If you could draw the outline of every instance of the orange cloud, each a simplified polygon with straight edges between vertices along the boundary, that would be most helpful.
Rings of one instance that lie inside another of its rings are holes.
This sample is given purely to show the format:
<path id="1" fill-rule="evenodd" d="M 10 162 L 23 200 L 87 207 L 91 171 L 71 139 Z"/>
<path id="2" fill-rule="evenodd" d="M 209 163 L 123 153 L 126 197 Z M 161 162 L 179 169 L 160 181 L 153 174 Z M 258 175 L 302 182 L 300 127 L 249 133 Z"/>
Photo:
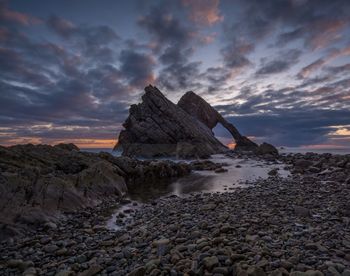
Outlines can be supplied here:
<path id="1" fill-rule="evenodd" d="M 329 149 L 333 148 L 335 149 L 340 148 L 338 149 L 346 148 L 345 146 L 332 144 L 315 144 L 313 145 L 309 145 L 301 146 L 301 148 L 310 149 L 310 150 L 313 149 Z"/>
<path id="2" fill-rule="evenodd" d="M 220 0 L 183 0 L 182 2 L 184 6 L 189 8 L 190 10 L 189 16 L 192 21 L 198 24 L 209 26 L 214 24 L 223 20 L 223 16 L 221 14 L 220 16 L 219 6 Z"/>

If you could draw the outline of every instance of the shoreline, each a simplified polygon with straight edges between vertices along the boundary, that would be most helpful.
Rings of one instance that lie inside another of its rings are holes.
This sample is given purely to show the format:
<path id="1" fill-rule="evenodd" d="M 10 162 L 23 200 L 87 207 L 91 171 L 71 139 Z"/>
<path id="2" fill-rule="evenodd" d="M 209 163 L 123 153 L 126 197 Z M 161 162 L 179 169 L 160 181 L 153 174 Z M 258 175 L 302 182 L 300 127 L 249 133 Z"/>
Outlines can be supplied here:
<path id="1" fill-rule="evenodd" d="M 309 271 L 307 275 L 319 275 L 334 271 L 349 273 L 350 261 L 350 252 L 349 217 L 337 216 L 350 195 L 349 185 L 329 184 L 323 187 L 299 177 L 285 179 L 270 177 L 269 179 L 257 181 L 247 188 L 239 188 L 232 192 L 208 194 L 198 194 L 183 198 L 170 196 L 145 205 L 135 212 L 133 222 L 121 230 L 113 231 L 106 229 L 105 224 L 110 215 L 110 208 L 99 206 L 73 215 L 56 228 L 38 230 L 35 236 L 1 244 L 4 254 L 0 261 L 7 276 L 18 271 L 32 270 L 41 275 L 93 275 L 94 271 L 103 275 L 157 275 L 163 271 L 169 274 L 188 273 L 195 275 L 204 275 L 205 271 L 225 275 L 232 273 L 239 275 L 263 275 L 271 273 L 275 275 L 300 275 L 294 271 Z"/>
<path id="2" fill-rule="evenodd" d="M 132 221 L 123 228 L 116 231 L 107 229 L 106 224 L 118 203 L 114 199 L 110 199 L 95 207 L 89 207 L 82 211 L 66 213 L 66 218 L 54 224 L 43 225 L 25 237 L 20 237 L 1 242 L 2 254 L 0 261 L 0 267 L 4 275 L 69 275 L 234 275 L 246 276 L 283 275 L 304 276 L 339 275 L 346 276 L 350 275 L 350 210 L 350 155 L 342 156 L 327 154 L 297 154 L 278 157 L 292 171 L 288 178 L 278 178 L 278 170 L 271 173 L 269 178 L 252 181 L 248 187 L 217 193 L 199 193 L 182 198 L 174 195 L 159 199 L 143 205 L 134 212 Z"/>

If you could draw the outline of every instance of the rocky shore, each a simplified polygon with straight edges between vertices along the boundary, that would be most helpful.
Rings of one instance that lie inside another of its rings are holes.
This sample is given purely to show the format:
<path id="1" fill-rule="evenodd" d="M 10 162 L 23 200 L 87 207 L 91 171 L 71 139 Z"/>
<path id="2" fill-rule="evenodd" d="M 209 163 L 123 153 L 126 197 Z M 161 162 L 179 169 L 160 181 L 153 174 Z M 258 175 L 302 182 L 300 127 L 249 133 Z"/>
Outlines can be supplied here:
<path id="1" fill-rule="evenodd" d="M 328 154 L 298 154 L 279 157 L 292 172 L 292 176 L 284 179 L 278 177 L 278 170 L 267 179 L 254 182 L 247 188 L 241 188 L 231 192 L 210 194 L 206 193 L 194 194 L 184 198 L 173 196 L 163 198 L 138 208 L 132 216 L 134 220 L 116 232 L 106 228 L 106 221 L 111 217 L 111 211 L 116 205 L 115 201 L 104 201 L 104 204 L 86 208 L 82 211 L 66 212 L 65 217 L 54 225 L 43 225 L 30 235 L 1 241 L 0 275 L 113 275 L 237 275 L 242 276 L 287 275 L 300 276 L 337 275 L 350 276 L 350 155 L 338 156 Z M 126 209 L 125 214 L 135 211 Z"/>
<path id="2" fill-rule="evenodd" d="M 190 173 L 191 168 L 189 164 L 155 160 L 142 161 L 125 157 L 116 157 L 104 152 L 98 154 L 81 151 L 74 144 L 60 144 L 55 146 L 27 144 L 10 147 L 0 147 L 0 240 L 16 235 L 27 234 L 32 229 L 44 225 L 50 228 L 63 218 L 65 212 L 77 212 L 89 207 L 101 205 L 105 206 L 106 202 L 119 200 L 127 193 L 129 183 L 134 183 L 138 181 L 154 181 L 165 178 L 179 177 Z"/>

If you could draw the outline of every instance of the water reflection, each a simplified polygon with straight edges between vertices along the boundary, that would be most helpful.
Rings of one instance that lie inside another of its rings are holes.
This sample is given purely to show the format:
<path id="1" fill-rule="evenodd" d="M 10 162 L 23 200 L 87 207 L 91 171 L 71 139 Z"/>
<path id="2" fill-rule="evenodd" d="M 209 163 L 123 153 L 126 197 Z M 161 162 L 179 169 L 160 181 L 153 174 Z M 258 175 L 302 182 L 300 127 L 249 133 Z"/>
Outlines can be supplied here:
<path id="1" fill-rule="evenodd" d="M 145 203 L 149 203 L 159 198 L 171 195 L 183 197 L 192 193 L 205 192 L 223 192 L 232 190 L 238 187 L 242 187 L 246 186 L 248 182 L 261 178 L 267 178 L 270 170 L 277 168 L 279 176 L 284 177 L 288 176 L 289 172 L 285 170 L 283 164 L 275 163 L 269 163 L 265 161 L 258 161 L 246 159 L 234 159 L 221 155 L 214 155 L 210 160 L 219 163 L 226 163 L 227 172 L 218 174 L 212 171 L 196 171 L 187 176 L 180 178 L 157 180 L 145 180 L 135 183 L 128 183 L 128 198 L 132 201 L 120 207 L 107 223 L 107 228 L 116 230 L 120 229 L 131 222 L 133 218 L 132 214 Z"/>
<path id="2" fill-rule="evenodd" d="M 284 169 L 282 164 L 275 163 L 271 164 L 264 161 L 258 161 L 246 159 L 234 159 L 221 155 L 214 155 L 210 160 L 219 163 L 224 163 L 228 164 L 225 168 L 229 171 L 222 173 L 216 173 L 212 171 L 196 171 L 187 176 L 180 178 L 167 179 L 163 180 L 145 181 L 137 183 L 128 183 L 128 197 L 134 201 L 145 203 L 164 196 L 172 195 L 176 195 L 181 197 L 192 193 L 201 192 L 224 192 L 239 187 L 245 186 L 247 182 L 256 180 L 260 178 L 267 178 L 269 171 L 278 167 L 279 175 L 283 177 L 287 176 L 290 173 Z"/>
<path id="3" fill-rule="evenodd" d="M 134 201 L 145 203 L 164 196 L 172 195 L 183 196 L 187 194 L 204 191 L 210 191 L 214 182 L 213 180 L 216 176 L 207 175 L 203 175 L 195 172 L 187 176 L 181 178 L 177 178 L 157 180 L 152 181 L 150 180 L 139 183 L 133 183 L 128 185 L 128 198 Z"/>

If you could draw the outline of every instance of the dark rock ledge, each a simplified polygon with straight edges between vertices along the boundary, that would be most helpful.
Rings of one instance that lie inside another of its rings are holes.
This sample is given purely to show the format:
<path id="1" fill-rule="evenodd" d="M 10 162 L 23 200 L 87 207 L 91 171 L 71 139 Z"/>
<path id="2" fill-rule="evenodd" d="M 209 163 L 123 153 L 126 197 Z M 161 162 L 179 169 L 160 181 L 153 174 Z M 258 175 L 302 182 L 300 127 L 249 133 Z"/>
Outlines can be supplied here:
<path id="1" fill-rule="evenodd" d="M 95 153 L 81 152 L 74 144 L 62 144 L 54 146 L 29 144 L 9 147 L 0 147 L 0 239 L 27 231 L 27 226 L 36 227 L 58 222 L 64 212 L 78 211 L 120 198 L 128 192 L 128 182 L 140 180 L 145 181 L 164 178 L 178 177 L 188 174 L 191 170 L 190 165 L 182 163 L 176 163 L 169 161 L 141 161 L 127 157 L 115 157 L 108 153 Z"/>

